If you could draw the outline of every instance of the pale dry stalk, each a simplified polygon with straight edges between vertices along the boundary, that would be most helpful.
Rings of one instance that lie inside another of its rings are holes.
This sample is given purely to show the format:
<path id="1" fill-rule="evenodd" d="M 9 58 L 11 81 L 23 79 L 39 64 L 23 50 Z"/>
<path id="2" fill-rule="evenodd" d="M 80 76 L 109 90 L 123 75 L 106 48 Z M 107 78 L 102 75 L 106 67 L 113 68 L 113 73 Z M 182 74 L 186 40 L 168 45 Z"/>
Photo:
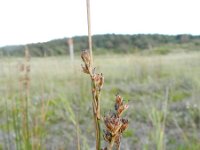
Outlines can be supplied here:
<path id="1" fill-rule="evenodd" d="M 93 113 L 95 126 L 96 134 L 96 150 L 100 150 L 101 147 L 100 142 L 101 144 L 100 140 L 101 136 L 100 131 L 100 100 L 99 102 L 100 91 L 98 94 L 96 90 L 95 80 L 93 78 L 93 74 L 94 74 L 92 70 L 93 68 L 93 62 L 92 45 L 91 27 L 90 6 L 90 0 L 86 0 L 87 13 L 87 17 L 88 33 L 88 38 L 89 52 L 87 51 L 88 56 L 89 54 L 90 63 L 88 64 L 86 64 L 85 59 L 81 56 L 85 64 L 85 68 L 83 70 L 85 69 L 86 73 L 90 74 L 92 87 L 91 89 L 92 91 L 93 103 L 92 101 Z M 83 52 L 82 54 L 84 54 Z"/>
<path id="2" fill-rule="evenodd" d="M 99 74 L 95 72 L 95 68 L 92 67 L 92 63 L 91 56 L 88 50 L 83 50 L 81 56 L 82 59 L 84 63 L 84 65 L 82 65 L 83 72 L 89 75 L 91 79 L 91 84 L 92 84 L 91 88 L 92 94 L 92 99 L 93 97 L 92 104 L 93 112 L 95 125 L 96 137 L 96 150 L 100 150 L 101 147 L 100 142 L 101 137 L 100 128 L 100 121 L 101 117 L 100 110 L 100 98 L 101 90 L 103 86 L 104 80 L 103 73 Z"/>
<path id="3" fill-rule="evenodd" d="M 30 56 L 29 51 L 27 45 L 25 48 L 25 59 L 24 63 L 22 63 L 19 67 L 19 71 L 21 75 L 19 80 L 20 84 L 20 89 L 22 104 L 22 128 L 23 128 L 22 132 L 26 147 L 27 149 L 30 145 L 30 136 L 29 132 L 28 113 L 29 112 L 28 108 L 28 104 L 30 93 L 30 74 L 29 76 L 30 70 Z"/>

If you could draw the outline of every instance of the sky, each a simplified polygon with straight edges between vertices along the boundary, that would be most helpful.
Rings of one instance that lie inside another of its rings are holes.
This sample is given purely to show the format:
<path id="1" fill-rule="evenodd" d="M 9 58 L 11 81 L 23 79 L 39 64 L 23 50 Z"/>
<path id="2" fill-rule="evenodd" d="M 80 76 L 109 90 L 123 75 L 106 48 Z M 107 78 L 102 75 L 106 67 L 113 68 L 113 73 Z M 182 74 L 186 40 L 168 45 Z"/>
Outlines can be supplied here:
<path id="1" fill-rule="evenodd" d="M 199 10 L 200 0 L 90 0 L 91 10 L 91 28 L 92 34 L 104 34 L 108 33 L 123 34 L 136 34 L 140 33 L 145 34 L 155 34 L 153 33 L 174 35 L 179 34 L 187 34 L 200 35 L 200 8 Z M 67 37 L 72 37 L 78 35 L 87 35 L 87 23 L 86 0 L 0 0 L 0 46 L 32 43 L 49 41 L 49 40 Z"/>

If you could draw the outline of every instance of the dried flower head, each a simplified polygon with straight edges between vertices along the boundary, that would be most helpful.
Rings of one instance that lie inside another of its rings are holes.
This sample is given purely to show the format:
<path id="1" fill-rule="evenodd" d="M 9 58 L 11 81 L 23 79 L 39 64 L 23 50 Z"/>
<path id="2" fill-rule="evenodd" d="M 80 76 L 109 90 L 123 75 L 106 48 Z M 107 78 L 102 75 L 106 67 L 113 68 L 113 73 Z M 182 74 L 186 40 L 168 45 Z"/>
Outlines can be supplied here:
<path id="1" fill-rule="evenodd" d="M 103 130 L 104 134 L 103 135 L 104 140 L 108 142 L 111 142 L 112 136 L 112 135 L 109 131 L 105 130 Z"/>
<path id="2" fill-rule="evenodd" d="M 118 132 L 118 131 L 120 128 L 122 123 L 121 122 L 119 118 L 115 117 L 107 116 L 108 117 L 104 117 L 104 122 L 108 131 L 113 135 L 117 132 Z"/>
<path id="3" fill-rule="evenodd" d="M 81 54 L 81 57 L 84 63 L 89 66 L 91 65 L 91 58 L 90 54 L 88 50 L 83 50 Z"/>
<path id="4" fill-rule="evenodd" d="M 121 104 L 123 100 L 123 99 L 120 95 L 116 95 L 116 102 L 117 104 Z"/>
<path id="5" fill-rule="evenodd" d="M 81 54 L 81 57 L 84 63 L 84 65 L 81 65 L 82 67 L 83 72 L 87 74 L 90 74 L 91 76 L 91 69 L 92 71 L 91 64 L 91 58 L 90 54 L 88 50 L 83 50 Z"/>
<path id="6" fill-rule="evenodd" d="M 123 119 L 121 119 L 122 125 L 120 129 L 120 131 L 121 133 L 125 131 L 128 127 L 128 119 L 121 118 Z"/>
<path id="7" fill-rule="evenodd" d="M 120 95 L 116 95 L 115 109 L 117 111 L 116 115 L 119 116 L 121 116 L 123 112 L 127 109 L 128 109 L 128 105 L 123 103 L 123 99 Z"/>
<path id="8" fill-rule="evenodd" d="M 120 117 L 123 112 L 128 108 L 128 106 L 127 104 L 123 104 L 123 98 L 119 95 L 116 96 L 115 107 L 115 112 L 104 117 L 104 123 L 106 127 L 106 130 L 104 132 L 104 136 L 103 136 L 106 142 L 108 142 L 112 148 L 113 143 L 115 143 L 118 148 L 120 145 L 122 133 L 128 128 L 128 119 L 125 119 Z"/>
<path id="9" fill-rule="evenodd" d="M 87 66 L 81 65 L 83 72 L 87 74 L 90 74 L 89 68 Z"/>
<path id="10" fill-rule="evenodd" d="M 96 89 L 99 91 L 102 89 L 104 81 L 104 78 L 102 73 L 100 74 L 93 73 L 95 74 L 92 76 L 92 78 L 95 84 Z"/>
<path id="11" fill-rule="evenodd" d="M 123 104 L 119 106 L 117 110 L 117 115 L 120 116 L 121 116 L 123 112 L 127 109 L 128 109 L 128 105 L 127 104 L 123 105 Z"/>

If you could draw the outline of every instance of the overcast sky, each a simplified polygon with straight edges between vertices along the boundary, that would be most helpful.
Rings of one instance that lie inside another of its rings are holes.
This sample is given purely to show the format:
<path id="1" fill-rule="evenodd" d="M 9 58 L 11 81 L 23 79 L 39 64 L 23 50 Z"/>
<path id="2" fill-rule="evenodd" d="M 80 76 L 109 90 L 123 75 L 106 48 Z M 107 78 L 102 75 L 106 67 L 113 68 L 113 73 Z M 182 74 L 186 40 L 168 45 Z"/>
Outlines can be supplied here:
<path id="1" fill-rule="evenodd" d="M 170 34 L 181 34 L 185 33 L 190 34 L 200 34 L 200 0 L 90 0 L 91 8 L 92 34 L 118 33 L 125 34 L 149 33 Z M 0 46 L 16 44 L 22 44 L 48 41 L 53 39 L 73 36 L 78 35 L 87 35 L 86 0 L 0 0 Z"/>

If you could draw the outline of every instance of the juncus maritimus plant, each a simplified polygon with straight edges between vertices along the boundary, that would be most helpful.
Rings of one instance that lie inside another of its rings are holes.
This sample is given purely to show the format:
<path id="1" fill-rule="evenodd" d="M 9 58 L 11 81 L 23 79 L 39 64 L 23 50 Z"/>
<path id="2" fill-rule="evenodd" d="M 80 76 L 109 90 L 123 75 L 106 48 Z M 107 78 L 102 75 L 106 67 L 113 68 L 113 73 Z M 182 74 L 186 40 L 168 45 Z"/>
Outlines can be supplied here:
<path id="1" fill-rule="evenodd" d="M 89 75 L 91 79 L 92 89 L 91 87 L 92 97 L 92 104 L 94 120 L 95 125 L 96 137 L 96 150 L 100 150 L 101 148 L 101 136 L 100 121 L 103 119 L 106 127 L 106 130 L 104 130 L 104 134 L 103 136 L 105 140 L 109 143 L 108 147 L 104 148 L 104 150 L 109 149 L 107 150 L 112 150 L 114 144 L 115 142 L 118 149 L 120 148 L 121 136 L 124 130 L 127 129 L 128 125 L 128 120 L 123 118 L 121 118 L 122 113 L 128 108 L 128 105 L 123 103 L 123 98 L 119 95 L 116 96 L 115 108 L 115 112 L 111 114 L 109 114 L 103 117 L 101 117 L 100 106 L 100 96 L 101 92 L 104 82 L 104 77 L 102 73 L 96 73 L 95 68 L 93 68 L 92 63 L 91 55 L 89 51 L 87 50 L 83 50 L 81 54 L 81 57 L 84 63 L 84 65 L 82 65 L 82 68 L 83 72 Z"/>

